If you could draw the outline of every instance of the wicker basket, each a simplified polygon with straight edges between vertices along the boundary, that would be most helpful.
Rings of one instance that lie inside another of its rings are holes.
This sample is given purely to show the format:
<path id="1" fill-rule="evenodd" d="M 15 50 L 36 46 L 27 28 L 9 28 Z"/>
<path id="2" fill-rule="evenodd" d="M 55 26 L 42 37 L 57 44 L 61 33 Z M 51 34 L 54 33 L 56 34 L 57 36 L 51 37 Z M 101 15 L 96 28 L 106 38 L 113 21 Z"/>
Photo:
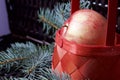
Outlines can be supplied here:
<path id="1" fill-rule="evenodd" d="M 116 31 L 117 15 L 117 4 L 118 4 L 117 0 L 108 0 L 108 8 L 107 12 L 108 26 L 106 40 L 106 46 L 97 46 L 84 45 L 78 44 L 67 40 L 63 37 L 61 35 L 63 32 L 64 27 L 57 31 L 55 40 L 56 44 L 54 50 L 52 63 L 52 67 L 53 69 L 59 71 L 61 74 L 61 72 L 65 72 L 69 74 L 71 76 L 72 80 L 120 80 L 120 69 L 119 71 L 120 63 L 120 44 L 119 46 L 120 40 L 120 34 L 116 35 L 117 39 L 116 45 L 115 42 L 115 34 L 117 34 Z M 72 5 L 72 9 L 71 13 L 72 13 L 79 9 L 79 0 L 72 0 L 71 5 Z M 96 7 L 95 9 L 93 4 L 93 9 L 97 10 L 97 9 Z M 95 0 L 98 1 L 104 1 L 102 0 Z M 92 1 L 94 0 L 90 0 Z"/>

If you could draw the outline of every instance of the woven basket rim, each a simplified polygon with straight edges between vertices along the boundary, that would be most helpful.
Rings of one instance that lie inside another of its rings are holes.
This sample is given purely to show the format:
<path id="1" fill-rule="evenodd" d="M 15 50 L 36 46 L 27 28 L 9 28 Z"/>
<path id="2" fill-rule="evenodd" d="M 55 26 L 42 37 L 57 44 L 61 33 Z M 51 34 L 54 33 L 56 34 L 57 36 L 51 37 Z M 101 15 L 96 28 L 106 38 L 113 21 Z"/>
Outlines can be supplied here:
<path id="1" fill-rule="evenodd" d="M 111 56 L 120 55 L 120 45 L 112 46 L 103 46 L 91 45 L 93 46 L 89 45 L 85 45 L 77 44 L 77 43 L 66 40 L 65 38 L 61 36 L 61 34 L 63 30 L 63 28 L 60 29 L 56 32 L 55 43 L 60 47 L 64 49 L 65 49 L 65 50 L 77 55 L 81 55 L 81 51 L 82 51 L 82 55 L 85 56 L 90 56 L 94 55 L 103 56 Z"/>

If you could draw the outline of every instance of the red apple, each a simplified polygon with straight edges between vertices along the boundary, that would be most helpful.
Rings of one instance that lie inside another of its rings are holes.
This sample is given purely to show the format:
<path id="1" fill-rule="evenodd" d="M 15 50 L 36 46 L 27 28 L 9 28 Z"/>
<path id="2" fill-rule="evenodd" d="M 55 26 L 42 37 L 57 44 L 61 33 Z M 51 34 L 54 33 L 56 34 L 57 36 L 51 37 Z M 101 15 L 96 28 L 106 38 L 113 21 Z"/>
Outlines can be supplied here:
<path id="1" fill-rule="evenodd" d="M 68 28 L 64 36 L 65 38 L 66 39 L 70 41 L 73 41 L 80 44 L 91 45 L 105 45 L 106 40 L 107 28 L 107 22 L 106 18 L 105 18 L 100 14 L 97 12 L 93 10 L 87 9 L 82 9 L 84 10 L 79 10 L 77 11 L 73 14 L 71 16 L 69 20 L 69 22 L 67 22 Z"/>

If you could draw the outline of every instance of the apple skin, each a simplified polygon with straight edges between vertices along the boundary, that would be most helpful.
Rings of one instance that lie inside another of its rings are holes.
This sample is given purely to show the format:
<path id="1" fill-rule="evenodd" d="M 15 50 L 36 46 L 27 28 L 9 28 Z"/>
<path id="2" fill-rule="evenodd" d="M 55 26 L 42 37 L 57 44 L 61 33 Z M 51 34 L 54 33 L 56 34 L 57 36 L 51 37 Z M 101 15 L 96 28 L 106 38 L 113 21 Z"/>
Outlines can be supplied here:
<path id="1" fill-rule="evenodd" d="M 74 15 L 73 13 L 69 19 L 70 20 L 65 23 L 66 25 L 67 23 L 68 27 L 65 34 L 64 33 L 64 38 L 70 41 L 72 41 L 80 44 L 91 45 L 105 45 L 107 32 L 107 19 L 102 16 L 102 15 L 97 12 L 93 10 L 87 9 L 82 9 L 84 10 L 79 10 L 74 13 Z"/>

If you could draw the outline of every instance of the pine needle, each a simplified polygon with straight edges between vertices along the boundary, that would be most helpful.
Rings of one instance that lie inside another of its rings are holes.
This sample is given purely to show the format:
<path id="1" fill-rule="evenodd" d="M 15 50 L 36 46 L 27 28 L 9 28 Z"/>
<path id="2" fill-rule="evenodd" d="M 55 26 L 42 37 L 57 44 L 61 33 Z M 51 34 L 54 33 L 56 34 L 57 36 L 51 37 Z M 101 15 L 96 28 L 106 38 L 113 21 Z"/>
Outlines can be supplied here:
<path id="1" fill-rule="evenodd" d="M 55 25 L 44 17 L 44 16 L 39 17 L 42 19 L 40 20 L 48 24 L 52 27 L 56 29 L 58 29 L 58 26 Z"/>
<path id="2" fill-rule="evenodd" d="M 8 59 L 4 61 L 1 61 L 0 64 L 1 65 L 13 62 L 21 60 L 29 59 L 27 58 L 14 58 L 12 59 Z"/>

